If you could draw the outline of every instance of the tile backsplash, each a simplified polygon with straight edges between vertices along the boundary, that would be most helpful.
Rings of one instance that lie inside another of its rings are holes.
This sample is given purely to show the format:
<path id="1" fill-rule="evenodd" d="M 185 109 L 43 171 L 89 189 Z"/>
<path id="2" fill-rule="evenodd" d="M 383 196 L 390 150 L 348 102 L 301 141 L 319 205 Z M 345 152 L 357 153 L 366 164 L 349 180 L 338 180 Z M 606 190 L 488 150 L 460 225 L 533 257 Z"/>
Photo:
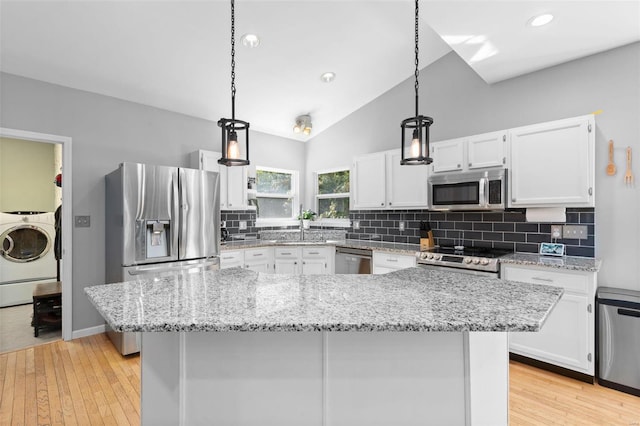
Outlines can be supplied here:
<path id="1" fill-rule="evenodd" d="M 419 229 L 420 221 L 429 221 L 438 245 L 453 245 L 462 239 L 464 246 L 501 248 L 521 252 L 537 253 L 541 242 L 551 242 L 551 223 L 526 222 L 524 210 L 517 210 L 501 212 L 433 212 L 422 210 L 368 211 L 351 211 L 349 217 L 353 224 L 346 238 L 359 239 L 372 239 L 391 242 L 410 243 L 419 243 Z M 593 208 L 568 208 L 564 225 L 587 225 L 588 239 L 559 239 L 555 242 L 566 244 L 566 255 L 573 256 L 594 257 L 595 235 L 595 214 Z M 400 232 L 400 222 L 404 222 L 405 229 Z M 360 229 L 355 229 L 356 221 Z"/>

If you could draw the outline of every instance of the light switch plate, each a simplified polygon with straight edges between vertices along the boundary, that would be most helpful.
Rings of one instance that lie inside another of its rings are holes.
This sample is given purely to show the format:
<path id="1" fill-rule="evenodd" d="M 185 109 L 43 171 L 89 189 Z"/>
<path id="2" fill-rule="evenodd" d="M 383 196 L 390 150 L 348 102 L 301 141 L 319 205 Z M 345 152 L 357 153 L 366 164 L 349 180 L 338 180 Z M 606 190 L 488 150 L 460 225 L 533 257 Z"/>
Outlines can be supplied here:
<path id="1" fill-rule="evenodd" d="M 399 224 L 399 231 L 404 231 L 405 229 L 405 223 L 404 221 L 400 221 Z"/>
<path id="2" fill-rule="evenodd" d="M 247 222 L 245 221 L 239 221 L 239 230 L 246 230 L 247 228 Z"/>
<path id="3" fill-rule="evenodd" d="M 90 227 L 90 216 L 86 215 L 88 216 L 75 216 L 74 220 L 74 224 L 76 228 L 83 227 Z"/>
<path id="4" fill-rule="evenodd" d="M 587 239 L 588 235 L 587 226 L 585 225 L 564 225 L 563 228 L 563 239 Z"/>

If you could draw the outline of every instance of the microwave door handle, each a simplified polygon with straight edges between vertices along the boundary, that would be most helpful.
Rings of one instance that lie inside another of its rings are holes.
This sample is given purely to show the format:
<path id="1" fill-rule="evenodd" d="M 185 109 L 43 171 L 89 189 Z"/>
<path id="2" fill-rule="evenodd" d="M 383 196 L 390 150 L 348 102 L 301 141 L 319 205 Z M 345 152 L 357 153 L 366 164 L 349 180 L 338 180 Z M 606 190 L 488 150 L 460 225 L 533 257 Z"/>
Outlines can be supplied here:
<path id="1" fill-rule="evenodd" d="M 479 198 L 480 206 L 483 207 L 488 207 L 489 203 L 488 196 L 488 179 L 484 177 L 480 179 L 479 190 Z"/>

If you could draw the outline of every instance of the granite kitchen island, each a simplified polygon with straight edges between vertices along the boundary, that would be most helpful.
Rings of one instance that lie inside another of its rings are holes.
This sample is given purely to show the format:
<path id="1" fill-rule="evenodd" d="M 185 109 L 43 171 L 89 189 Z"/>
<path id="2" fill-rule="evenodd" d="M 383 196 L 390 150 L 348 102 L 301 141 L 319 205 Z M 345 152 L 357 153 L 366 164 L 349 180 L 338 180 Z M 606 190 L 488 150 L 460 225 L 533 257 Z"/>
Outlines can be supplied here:
<path id="1" fill-rule="evenodd" d="M 115 331 L 142 331 L 141 370 L 141 421 L 143 425 L 171 424 L 244 425 L 506 425 L 508 421 L 508 352 L 507 331 L 538 331 L 561 296 L 561 288 L 415 268 L 379 275 L 271 275 L 234 268 L 225 270 L 179 275 L 85 288 L 88 297 Z"/>

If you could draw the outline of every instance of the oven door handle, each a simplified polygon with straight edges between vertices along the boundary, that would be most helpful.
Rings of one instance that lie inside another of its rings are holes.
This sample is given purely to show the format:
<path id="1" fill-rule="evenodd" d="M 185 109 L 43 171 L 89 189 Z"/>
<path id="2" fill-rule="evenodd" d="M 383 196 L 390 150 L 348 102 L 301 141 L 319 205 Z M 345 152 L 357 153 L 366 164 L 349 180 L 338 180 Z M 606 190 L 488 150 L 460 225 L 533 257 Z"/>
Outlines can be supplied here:
<path id="1" fill-rule="evenodd" d="M 488 207 L 489 202 L 488 197 L 488 180 L 485 176 L 480 179 L 479 186 L 479 203 L 481 207 Z"/>

